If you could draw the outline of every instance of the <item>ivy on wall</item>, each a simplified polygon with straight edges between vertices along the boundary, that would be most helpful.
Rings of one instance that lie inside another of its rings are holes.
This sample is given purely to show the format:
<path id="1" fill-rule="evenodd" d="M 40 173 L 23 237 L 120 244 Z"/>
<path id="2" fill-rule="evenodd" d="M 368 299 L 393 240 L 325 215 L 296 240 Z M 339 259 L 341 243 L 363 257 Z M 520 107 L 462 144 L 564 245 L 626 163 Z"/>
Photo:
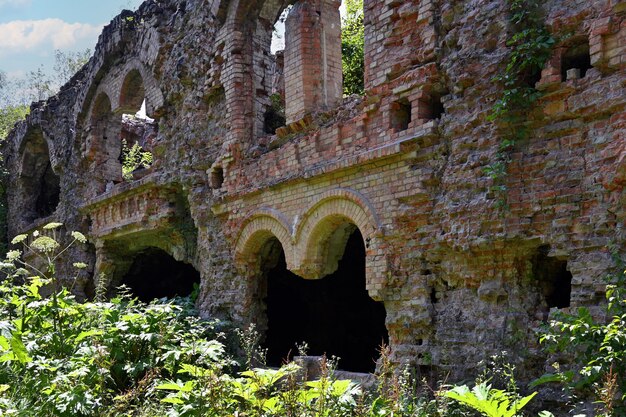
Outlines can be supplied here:
<path id="1" fill-rule="evenodd" d="M 492 191 L 498 195 L 498 207 L 508 208 L 507 197 L 506 177 L 511 157 L 511 152 L 520 141 L 528 137 L 529 131 L 527 120 L 527 115 L 541 94 L 534 86 L 539 79 L 542 69 L 550 57 L 556 40 L 544 25 L 539 0 L 507 0 L 510 11 L 509 21 L 513 34 L 507 42 L 510 51 L 504 72 L 494 77 L 494 81 L 503 85 L 502 93 L 496 102 L 489 117 L 490 121 L 497 123 L 502 129 L 503 135 L 494 161 L 485 168 L 485 172 L 493 181 Z"/>

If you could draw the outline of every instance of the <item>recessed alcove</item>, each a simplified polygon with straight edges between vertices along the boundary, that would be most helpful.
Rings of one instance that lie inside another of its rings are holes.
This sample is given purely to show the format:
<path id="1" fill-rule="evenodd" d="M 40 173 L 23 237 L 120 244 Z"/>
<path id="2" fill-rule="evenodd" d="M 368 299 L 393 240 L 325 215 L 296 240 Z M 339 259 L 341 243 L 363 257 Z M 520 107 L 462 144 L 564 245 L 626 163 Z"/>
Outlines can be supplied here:
<path id="1" fill-rule="evenodd" d="M 170 298 L 178 296 L 189 296 L 192 292 L 195 284 L 200 284 L 200 274 L 192 265 L 176 260 L 166 252 L 157 248 L 148 248 L 136 253 L 133 257 L 130 267 L 120 282 L 129 287 L 133 295 L 145 302 L 160 298 Z"/>
<path id="2" fill-rule="evenodd" d="M 277 239 L 273 241 L 276 264 L 266 272 L 267 286 L 266 311 L 268 328 L 266 334 L 265 345 L 268 349 L 268 364 L 276 366 L 297 353 L 296 345 L 306 341 L 309 348 L 308 354 L 315 356 L 323 355 L 339 357 L 339 369 L 360 372 L 373 372 L 380 345 L 389 343 L 385 320 L 386 315 L 384 305 L 370 298 L 365 286 L 365 247 L 362 235 L 355 227 L 348 239 L 341 259 L 335 272 L 319 280 L 305 280 L 287 270 L 284 253 Z"/>
<path id="3" fill-rule="evenodd" d="M 547 308 L 555 308 L 560 309 L 570 307 L 572 283 L 572 274 L 568 269 L 567 260 L 554 257 L 548 255 L 550 248 L 546 245 L 539 247 L 533 259 L 533 275 L 537 280 Z"/>
<path id="4" fill-rule="evenodd" d="M 561 58 L 561 77 L 562 81 L 566 81 L 569 79 L 573 79 L 584 78 L 589 70 L 592 68 L 590 54 L 589 41 L 585 38 L 580 38 L 573 45 L 568 48 Z"/>

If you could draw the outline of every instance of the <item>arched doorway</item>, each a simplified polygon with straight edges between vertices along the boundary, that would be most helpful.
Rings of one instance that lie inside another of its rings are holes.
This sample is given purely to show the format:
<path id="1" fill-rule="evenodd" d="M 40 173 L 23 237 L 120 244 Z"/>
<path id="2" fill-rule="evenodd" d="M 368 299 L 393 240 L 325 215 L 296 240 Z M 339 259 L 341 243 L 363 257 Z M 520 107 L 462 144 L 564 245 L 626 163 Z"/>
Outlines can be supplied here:
<path id="1" fill-rule="evenodd" d="M 21 193 L 22 216 L 23 220 L 29 223 L 37 219 L 44 218 L 51 215 L 55 212 L 60 200 L 60 178 L 54 171 L 50 160 L 49 147 L 40 129 L 33 129 L 25 136 L 22 152 L 22 165 L 19 180 L 19 186 Z"/>
<path id="2" fill-rule="evenodd" d="M 267 329 L 265 344 L 268 350 L 268 364 L 275 366 L 280 365 L 284 359 L 297 353 L 296 344 L 308 343 L 308 355 L 338 356 L 340 360 L 338 365 L 340 369 L 359 372 L 374 372 L 379 345 L 388 343 L 388 336 L 385 324 L 386 313 L 383 304 L 371 299 L 366 289 L 366 279 L 365 266 L 366 254 L 363 236 L 355 226 L 350 225 L 342 231 L 348 234 L 346 246 L 330 250 L 343 250 L 343 254 L 327 254 L 341 257 L 335 272 L 319 280 L 305 280 L 287 270 L 284 252 L 277 240 L 272 241 L 275 262 L 268 262 L 269 268 L 266 273 L 267 285 L 266 309 L 267 313 Z"/>
<path id="3" fill-rule="evenodd" d="M 192 265 L 175 260 L 171 255 L 161 249 L 155 248 L 148 248 L 136 253 L 128 270 L 120 282 L 130 288 L 132 294 L 144 302 L 148 302 L 158 298 L 170 298 L 178 296 L 188 296 L 194 291 L 194 285 L 200 283 L 200 274 Z"/>

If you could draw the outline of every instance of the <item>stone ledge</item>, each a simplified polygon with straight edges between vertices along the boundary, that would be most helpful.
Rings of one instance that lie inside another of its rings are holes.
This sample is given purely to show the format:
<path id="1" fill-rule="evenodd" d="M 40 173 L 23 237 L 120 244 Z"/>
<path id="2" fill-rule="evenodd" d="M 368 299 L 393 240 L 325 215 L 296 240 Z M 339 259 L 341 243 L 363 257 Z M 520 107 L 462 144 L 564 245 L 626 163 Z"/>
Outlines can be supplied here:
<path id="1" fill-rule="evenodd" d="M 102 206 L 121 200 L 128 198 L 130 196 L 141 193 L 149 189 L 162 187 L 165 188 L 173 188 L 164 179 L 163 175 L 157 172 L 154 172 L 138 180 L 116 184 L 112 189 L 90 200 L 80 208 L 80 211 L 87 213 Z"/>
<path id="2" fill-rule="evenodd" d="M 432 121 L 421 126 L 397 133 L 393 137 L 394 141 L 353 155 L 326 161 L 305 167 L 301 166 L 295 170 L 284 173 L 276 178 L 267 178 L 268 182 L 256 184 L 254 188 L 237 189 L 221 196 L 220 204 L 226 204 L 243 196 L 248 196 L 263 188 L 286 184 L 303 179 L 308 179 L 347 169 L 361 165 L 407 153 L 415 147 L 419 147 L 422 142 L 426 147 L 428 143 L 427 139 L 439 136 L 438 125 Z"/>

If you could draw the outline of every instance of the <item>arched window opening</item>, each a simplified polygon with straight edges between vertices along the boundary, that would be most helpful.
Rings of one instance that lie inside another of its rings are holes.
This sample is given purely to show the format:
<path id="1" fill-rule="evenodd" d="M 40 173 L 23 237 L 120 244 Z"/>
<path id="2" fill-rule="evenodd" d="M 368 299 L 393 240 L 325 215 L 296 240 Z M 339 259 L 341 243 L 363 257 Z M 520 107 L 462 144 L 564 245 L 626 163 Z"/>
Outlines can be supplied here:
<path id="1" fill-rule="evenodd" d="M 339 11 L 340 2 L 336 0 L 285 0 L 281 1 L 266 1 L 261 9 L 253 38 L 253 54 L 254 78 L 255 134 L 261 136 L 274 133 L 278 127 L 301 120 L 308 114 L 333 107 L 341 102 L 343 95 L 341 48 L 341 21 Z"/>
<path id="2" fill-rule="evenodd" d="M 145 302 L 161 298 L 170 298 L 178 296 L 189 296 L 193 291 L 195 285 L 200 283 L 200 274 L 193 266 L 176 260 L 166 252 L 157 248 L 148 248 L 137 253 L 134 257 L 128 271 L 120 282 L 129 287 L 133 295 Z"/>
<path id="3" fill-rule="evenodd" d="M 134 69 L 127 74 L 123 82 L 119 100 L 122 114 L 120 138 L 121 142 L 121 150 L 119 156 L 119 161 L 122 166 L 122 178 L 128 181 L 140 178 L 146 174 L 152 165 L 153 157 L 151 150 L 157 133 L 157 126 L 154 120 L 147 113 L 147 104 L 143 79 L 139 71 Z"/>
<path id="4" fill-rule="evenodd" d="M 546 305 L 548 309 L 553 308 L 562 309 L 570 306 L 571 298 L 572 273 L 567 268 L 567 261 L 554 257 L 548 256 L 550 247 L 546 245 L 539 247 L 533 261 L 533 273 L 537 280 Z"/>
<path id="5" fill-rule="evenodd" d="M 54 173 L 51 163 L 49 161 L 40 180 L 39 190 L 39 194 L 36 201 L 36 210 L 39 217 L 47 217 L 54 213 L 60 201 L 60 177 Z"/>
<path id="6" fill-rule="evenodd" d="M 140 73 L 137 69 L 132 69 L 126 76 L 122 84 L 119 101 L 121 109 L 134 109 L 139 110 L 145 100 L 145 92 L 143 79 Z"/>
<path id="7" fill-rule="evenodd" d="M 101 181 L 100 187 L 97 192 L 104 192 L 107 184 L 119 182 L 122 180 L 121 165 L 119 161 L 119 156 L 121 152 L 121 142 L 118 140 L 120 125 L 112 110 L 111 102 L 106 93 L 101 93 L 96 97 L 91 111 L 90 130 L 87 153 L 87 157 L 93 165 L 92 170 L 97 179 Z"/>
<path id="8" fill-rule="evenodd" d="M 41 130 L 36 129 L 28 133 L 24 140 L 23 156 L 19 186 L 20 186 L 24 220 L 29 223 L 37 219 L 47 217 L 54 213 L 60 201 L 60 178 L 53 170 L 49 154 L 49 148 Z"/>
<path id="9" fill-rule="evenodd" d="M 588 70 L 592 68 L 590 56 L 590 52 L 589 43 L 587 38 L 580 38 L 570 47 L 569 47 L 562 57 L 561 66 L 561 75 L 562 81 L 565 81 L 584 78 Z"/>
<path id="10" fill-rule="evenodd" d="M 362 235 L 356 227 L 352 226 L 345 247 L 339 248 L 331 244 L 330 251 L 344 251 L 336 272 L 320 280 L 305 280 L 287 270 L 284 252 L 276 240 L 274 246 L 278 254 L 278 261 L 267 272 L 267 329 L 265 345 L 268 349 L 268 363 L 275 366 L 280 365 L 284 359 L 297 353 L 296 344 L 307 343 L 309 348 L 308 354 L 334 356 L 340 357 L 339 368 L 357 372 L 373 372 L 381 343 L 388 343 L 388 336 L 385 324 L 386 313 L 383 305 L 371 299 L 366 289 L 365 270 L 365 247 Z"/>

